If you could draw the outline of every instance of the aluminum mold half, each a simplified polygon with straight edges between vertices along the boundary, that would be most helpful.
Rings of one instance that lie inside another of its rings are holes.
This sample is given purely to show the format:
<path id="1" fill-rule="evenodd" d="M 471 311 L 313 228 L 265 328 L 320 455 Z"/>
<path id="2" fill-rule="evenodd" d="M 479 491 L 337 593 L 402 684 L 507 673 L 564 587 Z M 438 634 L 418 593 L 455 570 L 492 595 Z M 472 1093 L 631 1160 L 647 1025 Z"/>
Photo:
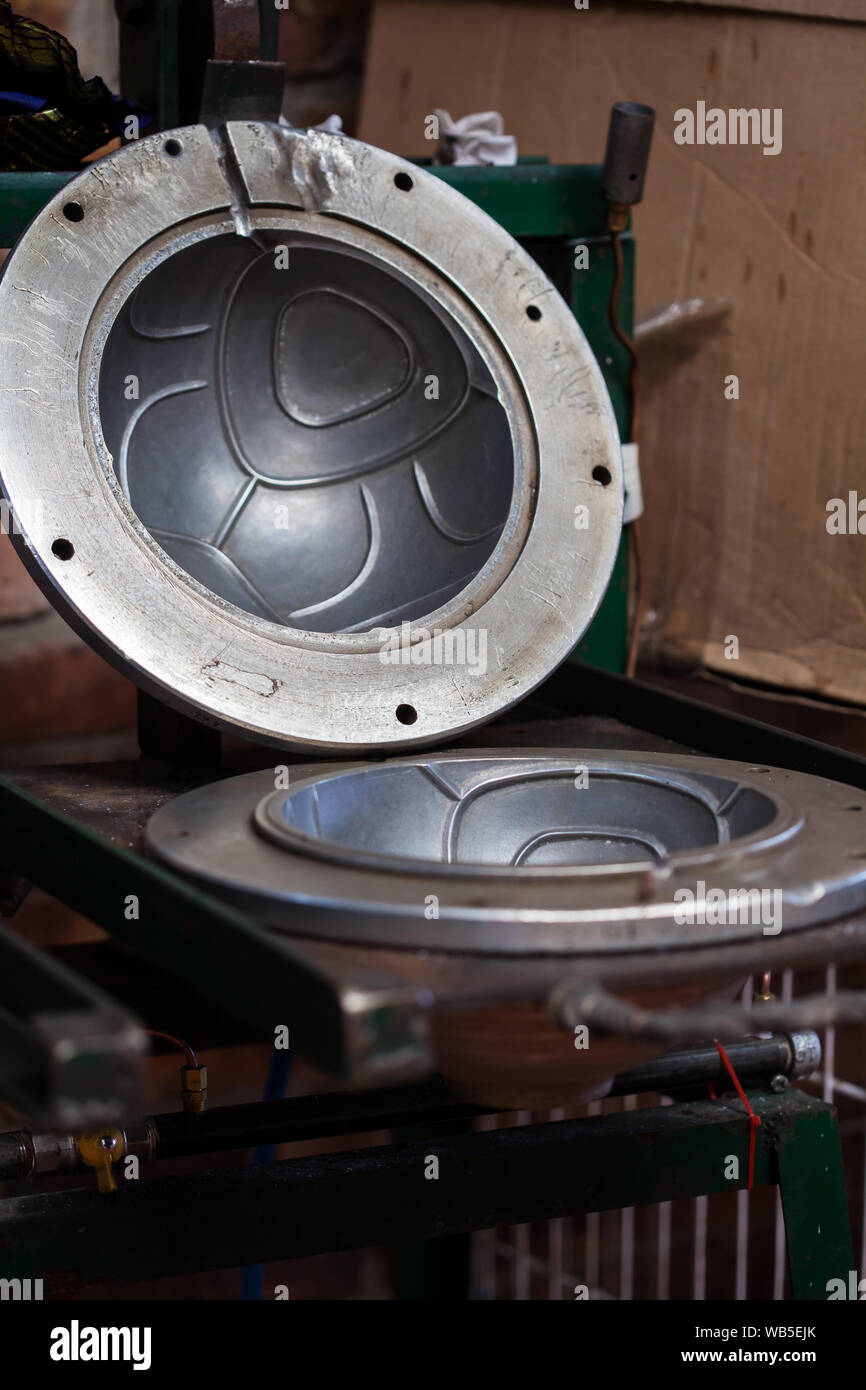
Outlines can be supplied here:
<path id="1" fill-rule="evenodd" d="M 274 769 L 233 778 L 186 793 L 157 811 L 147 825 L 147 843 L 157 857 L 266 924 L 297 934 L 408 948 L 476 953 L 618 953 L 765 940 L 769 952 L 774 938 L 863 908 L 866 898 L 861 794 L 849 787 L 806 774 L 692 755 L 616 751 L 495 749 L 432 754 L 371 764 L 290 766 L 288 789 L 275 790 Z"/>
<path id="2" fill-rule="evenodd" d="M 138 141 L 79 175 L 34 219 L 6 262 L 0 285 L 0 483 L 14 515 L 18 551 L 55 606 L 92 646 L 149 692 L 210 724 L 286 745 L 334 753 L 428 745 L 476 726 L 520 699 L 564 659 L 590 623 L 610 577 L 621 529 L 622 473 L 616 425 L 599 369 L 570 311 L 535 263 L 502 229 L 461 195 L 401 159 L 338 135 L 237 122 L 214 134 L 197 126 Z"/>

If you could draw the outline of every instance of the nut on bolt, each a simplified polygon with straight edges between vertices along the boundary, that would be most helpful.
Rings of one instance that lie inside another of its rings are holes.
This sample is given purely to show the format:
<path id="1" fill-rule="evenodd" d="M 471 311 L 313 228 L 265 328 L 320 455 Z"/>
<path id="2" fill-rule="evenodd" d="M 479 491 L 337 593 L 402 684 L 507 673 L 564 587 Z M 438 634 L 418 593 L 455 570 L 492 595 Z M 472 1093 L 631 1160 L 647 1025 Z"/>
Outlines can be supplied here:
<path id="1" fill-rule="evenodd" d="M 183 1107 L 185 1112 L 198 1114 L 204 1111 L 207 1098 L 207 1067 L 200 1067 L 185 1066 L 180 1069 Z"/>

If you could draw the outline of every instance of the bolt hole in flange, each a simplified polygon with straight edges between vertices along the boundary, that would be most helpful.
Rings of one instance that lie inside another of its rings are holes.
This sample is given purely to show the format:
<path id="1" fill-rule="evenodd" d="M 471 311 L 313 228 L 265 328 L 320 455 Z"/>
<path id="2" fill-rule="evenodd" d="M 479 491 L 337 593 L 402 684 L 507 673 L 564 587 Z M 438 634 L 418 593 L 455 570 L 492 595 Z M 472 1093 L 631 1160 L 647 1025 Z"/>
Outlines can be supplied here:
<path id="1" fill-rule="evenodd" d="M 397 720 L 404 725 L 410 725 L 415 723 L 418 718 L 417 710 L 411 705 L 403 703 L 397 707 L 395 712 Z"/>
<path id="2" fill-rule="evenodd" d="M 73 201 L 65 203 L 63 210 L 64 217 L 69 221 L 75 223 L 83 221 L 84 216 L 84 211 L 80 203 Z"/>
<path id="3" fill-rule="evenodd" d="M 62 561 L 69 561 L 74 556 L 75 552 L 74 545 L 67 538 L 56 538 L 52 544 L 52 552 L 56 557 Z"/>
<path id="4" fill-rule="evenodd" d="M 163 148 L 168 155 L 174 157 L 178 157 L 182 152 L 182 143 L 173 136 L 165 141 Z"/>
<path id="5" fill-rule="evenodd" d="M 536 305 L 529 305 L 526 310 L 527 316 L 533 321 L 539 321 L 542 317 L 542 312 Z"/>
<path id="6" fill-rule="evenodd" d="M 411 191 L 414 186 L 414 182 L 411 176 L 407 173 L 402 171 L 395 174 L 393 181 L 396 187 L 402 191 L 407 192 Z"/>
<path id="7" fill-rule="evenodd" d="M 595 481 L 605 487 L 609 486 L 612 480 L 612 476 L 609 470 L 604 465 L 596 465 L 592 471 L 592 476 Z"/>

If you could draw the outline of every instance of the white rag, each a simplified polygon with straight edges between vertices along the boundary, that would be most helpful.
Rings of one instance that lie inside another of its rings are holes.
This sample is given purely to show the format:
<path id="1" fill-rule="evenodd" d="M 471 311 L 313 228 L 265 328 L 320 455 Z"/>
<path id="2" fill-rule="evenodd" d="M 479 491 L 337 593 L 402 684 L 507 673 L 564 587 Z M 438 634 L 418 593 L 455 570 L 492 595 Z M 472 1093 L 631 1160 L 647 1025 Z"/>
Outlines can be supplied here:
<path id="1" fill-rule="evenodd" d="M 504 121 L 500 112 L 492 111 L 468 114 L 455 122 L 447 111 L 437 109 L 435 113 L 438 122 L 439 142 L 433 162 L 438 165 L 513 165 L 517 163 L 517 143 L 515 137 L 504 134 Z"/>

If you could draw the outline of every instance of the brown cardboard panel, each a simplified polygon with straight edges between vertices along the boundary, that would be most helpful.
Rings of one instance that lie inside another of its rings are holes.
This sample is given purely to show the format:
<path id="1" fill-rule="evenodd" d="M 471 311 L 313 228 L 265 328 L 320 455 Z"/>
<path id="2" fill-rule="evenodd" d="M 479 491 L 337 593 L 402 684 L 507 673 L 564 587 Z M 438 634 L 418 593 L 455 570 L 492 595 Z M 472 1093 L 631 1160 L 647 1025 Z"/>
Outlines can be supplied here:
<path id="1" fill-rule="evenodd" d="M 501 109 L 522 150 L 565 162 L 601 160 L 611 102 L 625 98 L 651 103 L 659 114 L 645 197 L 634 218 L 638 249 L 638 310 L 696 296 L 729 299 L 733 310 L 724 327 L 700 347 L 647 348 L 642 360 L 641 452 L 646 511 L 642 529 L 651 611 L 649 627 L 661 647 L 686 653 L 725 673 L 866 704 L 866 536 L 827 534 L 827 501 L 857 489 L 866 499 L 866 392 L 862 388 L 866 317 L 866 204 L 862 176 L 866 114 L 866 28 L 704 7 L 637 4 L 577 12 L 561 6 L 382 2 L 374 10 L 359 135 L 410 155 L 429 153 L 423 118 L 440 105 L 456 117 L 472 110 Z M 759 146 L 676 145 L 674 113 L 701 100 L 718 107 L 782 108 L 782 152 L 766 157 Z M 739 377 L 739 400 L 725 400 L 725 377 Z M 723 655 L 729 635 L 740 641 L 736 662 Z"/>

